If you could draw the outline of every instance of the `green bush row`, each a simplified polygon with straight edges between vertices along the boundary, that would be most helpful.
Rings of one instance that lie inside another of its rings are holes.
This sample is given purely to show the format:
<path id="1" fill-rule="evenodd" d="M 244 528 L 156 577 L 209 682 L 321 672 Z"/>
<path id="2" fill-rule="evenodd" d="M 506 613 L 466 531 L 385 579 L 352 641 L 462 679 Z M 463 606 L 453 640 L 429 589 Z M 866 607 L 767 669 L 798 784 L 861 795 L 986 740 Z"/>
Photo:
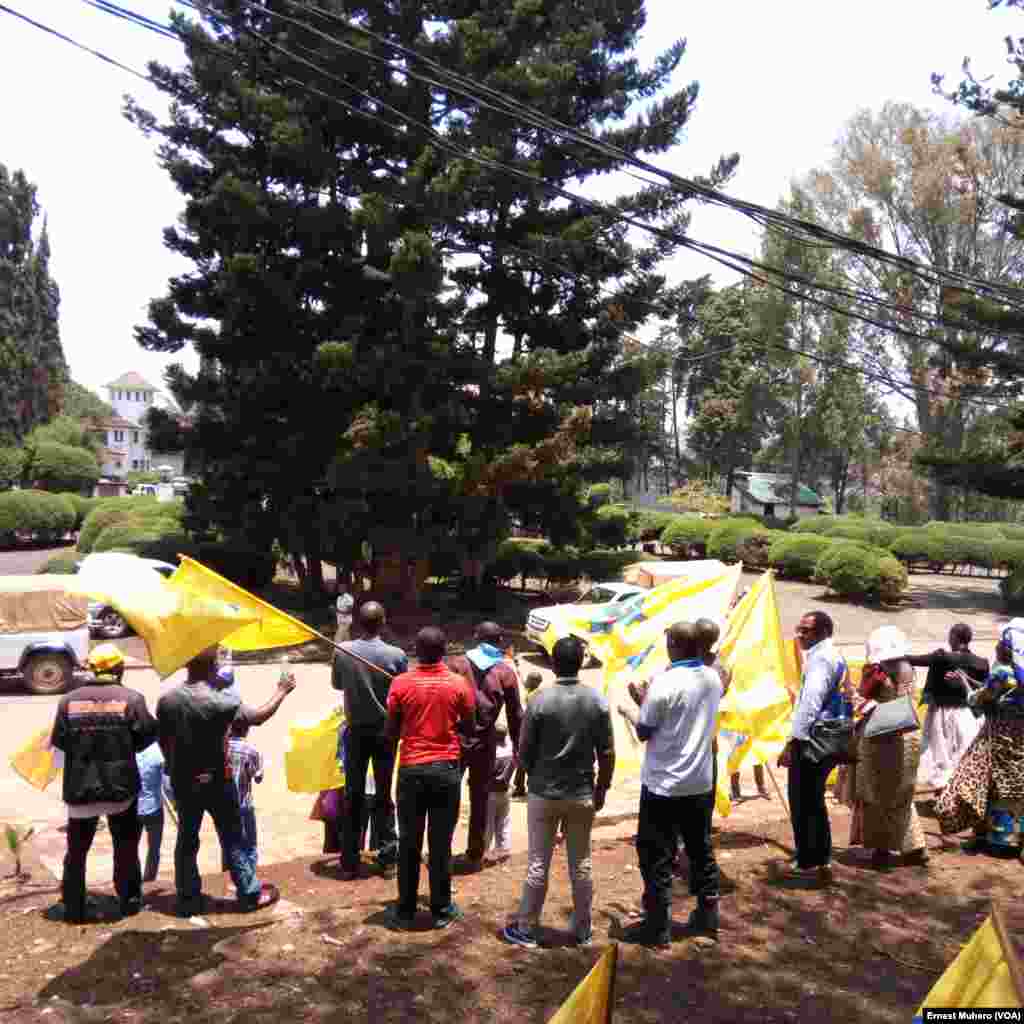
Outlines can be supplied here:
<path id="1" fill-rule="evenodd" d="M 69 496 L 40 490 L 11 490 L 0 493 L 0 546 L 6 547 L 13 546 L 19 534 L 29 534 L 38 541 L 45 543 L 56 543 L 75 527 L 78 513 L 75 504 Z"/>
<path id="2" fill-rule="evenodd" d="M 184 510 L 182 501 L 160 502 L 150 496 L 103 498 L 95 504 L 86 516 L 78 538 L 78 549 L 83 555 L 96 551 L 111 550 L 122 545 L 120 535 L 102 536 L 109 528 L 118 525 L 130 525 L 137 528 L 138 532 L 159 535 L 171 532 L 181 532 L 181 522 Z"/>
<path id="3" fill-rule="evenodd" d="M 520 539 L 509 539 L 500 544 L 495 558 L 487 567 L 488 574 L 497 582 L 506 583 L 519 579 L 524 587 L 527 579 L 531 579 L 553 584 L 569 584 L 585 578 L 597 581 L 619 579 L 627 566 L 643 559 L 643 555 L 634 550 L 594 550 L 581 552 L 573 548 L 556 549 L 549 544 Z"/>

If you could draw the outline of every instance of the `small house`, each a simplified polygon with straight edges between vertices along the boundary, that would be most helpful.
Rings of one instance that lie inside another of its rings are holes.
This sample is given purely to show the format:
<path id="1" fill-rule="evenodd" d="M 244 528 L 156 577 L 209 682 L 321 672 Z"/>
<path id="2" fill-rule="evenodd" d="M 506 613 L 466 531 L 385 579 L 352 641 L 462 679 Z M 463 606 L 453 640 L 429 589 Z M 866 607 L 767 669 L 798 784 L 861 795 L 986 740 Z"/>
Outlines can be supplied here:
<path id="1" fill-rule="evenodd" d="M 768 516 L 785 519 L 793 515 L 800 518 L 821 514 L 823 510 L 823 499 L 814 491 L 802 483 L 798 486 L 796 507 L 790 513 L 792 478 L 777 474 L 741 471 L 735 474 L 731 502 L 732 514 L 750 514 Z"/>

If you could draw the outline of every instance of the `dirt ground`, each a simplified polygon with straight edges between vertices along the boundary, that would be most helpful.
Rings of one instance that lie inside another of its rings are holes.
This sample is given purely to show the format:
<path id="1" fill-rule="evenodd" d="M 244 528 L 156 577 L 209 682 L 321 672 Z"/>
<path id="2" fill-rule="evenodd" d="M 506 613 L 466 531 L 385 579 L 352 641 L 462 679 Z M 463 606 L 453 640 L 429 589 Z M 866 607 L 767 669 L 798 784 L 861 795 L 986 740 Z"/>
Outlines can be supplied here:
<path id="1" fill-rule="evenodd" d="M 146 910 L 131 920 L 110 919 L 85 926 L 68 926 L 47 916 L 56 896 L 55 885 L 37 865 L 30 883 L 0 885 L 0 1017 L 8 1024 L 125 1021 L 147 1024 L 303 1021 L 546 1022 L 638 907 L 641 881 L 630 836 L 607 837 L 595 832 L 595 945 L 575 950 L 566 930 L 571 904 L 563 852 L 556 852 L 540 950 L 526 951 L 501 943 L 499 931 L 518 900 L 525 864 L 519 853 L 507 865 L 457 879 L 457 898 L 467 918 L 444 932 L 431 931 L 425 907 L 413 933 L 390 931 L 384 913 L 395 895 L 395 882 L 368 872 L 357 882 L 342 882 L 325 858 L 304 858 L 265 867 L 260 874 L 280 886 L 285 898 L 277 908 L 243 918 L 222 901 L 211 901 L 203 920 L 172 917 L 173 893 L 165 882 L 148 892 Z M 770 804 L 751 800 L 764 808 L 766 819 L 725 820 L 716 838 L 723 878 L 722 933 L 717 945 L 678 933 L 670 950 L 657 952 L 622 944 L 616 994 L 616 1021 L 640 1024 L 683 1020 L 786 1023 L 798 1020 L 829 1020 L 842 1024 L 902 1024 L 988 912 L 992 898 L 1003 901 L 1017 935 L 1024 921 L 1017 897 L 1023 875 L 1019 862 L 963 854 L 955 844 L 941 841 L 933 819 L 926 819 L 931 865 L 876 871 L 860 849 L 837 849 L 837 883 L 827 890 L 783 883 L 772 866 L 791 852 L 789 827 Z M 675 884 L 675 921 L 681 924 L 690 907 L 685 880 Z M 843 847 L 849 824 L 845 809 L 832 807 L 837 846 Z M 223 893 L 223 876 L 207 879 L 207 893 Z"/>

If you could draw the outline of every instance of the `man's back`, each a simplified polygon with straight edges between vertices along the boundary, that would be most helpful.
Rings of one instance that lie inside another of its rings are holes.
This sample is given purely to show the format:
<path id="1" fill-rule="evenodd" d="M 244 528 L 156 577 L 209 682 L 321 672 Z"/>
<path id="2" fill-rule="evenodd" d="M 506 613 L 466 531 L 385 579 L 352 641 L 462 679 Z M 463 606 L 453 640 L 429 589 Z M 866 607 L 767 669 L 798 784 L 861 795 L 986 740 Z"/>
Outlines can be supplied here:
<path id="1" fill-rule="evenodd" d="M 386 675 L 340 652 L 335 655 L 332 673 L 332 687 L 344 692 L 347 719 L 352 728 L 379 730 L 386 726 L 388 693 L 392 680 L 387 676 L 396 676 L 408 670 L 408 658 L 401 648 L 387 643 L 378 637 L 345 642 L 344 648 L 384 670 Z"/>
<path id="2" fill-rule="evenodd" d="M 59 703 L 52 736 L 53 745 L 64 752 L 63 800 L 70 805 L 107 801 L 121 801 L 134 797 L 139 791 L 139 773 L 135 754 L 156 739 L 155 724 L 146 707 L 143 695 L 135 690 L 114 683 L 93 683 L 81 687 L 62 697 Z"/>
<path id="3" fill-rule="evenodd" d="M 473 708 L 474 698 L 469 686 L 463 677 L 451 671 L 441 663 L 419 666 L 395 678 L 389 693 L 388 707 L 401 715 L 401 763 L 403 767 L 442 761 L 458 761 L 460 754 L 458 724 Z"/>
<path id="4" fill-rule="evenodd" d="M 498 662 L 485 671 L 476 670 L 466 655 L 459 655 L 448 659 L 447 664 L 450 670 L 464 678 L 474 691 L 475 703 L 474 724 L 471 733 L 462 737 L 462 747 L 464 751 L 474 750 L 492 735 L 493 727 L 504 707 L 506 711 L 508 727 L 514 746 L 518 741 L 518 729 L 521 725 L 521 706 L 519 696 L 519 682 L 514 668 L 506 662 Z"/>
<path id="5" fill-rule="evenodd" d="M 593 795 L 595 759 L 614 752 L 611 717 L 607 701 L 593 688 L 576 680 L 556 680 L 554 684 L 536 692 L 527 706 L 520 743 L 520 759 L 528 774 L 528 786 L 530 794 L 550 799 L 581 799 Z"/>
<path id="6" fill-rule="evenodd" d="M 672 668 L 653 679 L 640 712 L 639 723 L 652 731 L 647 743 L 642 773 L 643 784 L 654 794 L 667 797 L 699 795 L 711 791 L 713 778 L 712 745 L 722 690 L 722 679 L 715 670 L 695 659 Z"/>
<path id="7" fill-rule="evenodd" d="M 227 732 L 240 707 L 238 699 L 229 692 L 215 689 L 205 682 L 180 684 L 161 696 L 157 706 L 157 718 L 161 740 L 168 757 L 167 769 L 175 792 L 187 791 L 194 783 L 197 776 L 204 775 L 226 778 L 226 754 Z"/>

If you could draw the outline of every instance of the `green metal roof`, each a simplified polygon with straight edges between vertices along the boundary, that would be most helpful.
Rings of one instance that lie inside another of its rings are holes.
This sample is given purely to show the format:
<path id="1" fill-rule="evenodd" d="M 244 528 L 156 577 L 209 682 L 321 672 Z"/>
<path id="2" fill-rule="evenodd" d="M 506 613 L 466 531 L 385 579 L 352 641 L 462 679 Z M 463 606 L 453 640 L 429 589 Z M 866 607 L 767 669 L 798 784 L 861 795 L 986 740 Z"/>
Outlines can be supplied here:
<path id="1" fill-rule="evenodd" d="M 737 476 L 736 485 L 757 502 L 771 504 L 788 503 L 790 499 L 791 481 L 785 477 L 773 474 L 764 474 L 752 473 L 748 475 Z M 801 483 L 798 488 L 797 505 L 817 506 L 822 504 L 822 500 L 818 494 Z"/>

